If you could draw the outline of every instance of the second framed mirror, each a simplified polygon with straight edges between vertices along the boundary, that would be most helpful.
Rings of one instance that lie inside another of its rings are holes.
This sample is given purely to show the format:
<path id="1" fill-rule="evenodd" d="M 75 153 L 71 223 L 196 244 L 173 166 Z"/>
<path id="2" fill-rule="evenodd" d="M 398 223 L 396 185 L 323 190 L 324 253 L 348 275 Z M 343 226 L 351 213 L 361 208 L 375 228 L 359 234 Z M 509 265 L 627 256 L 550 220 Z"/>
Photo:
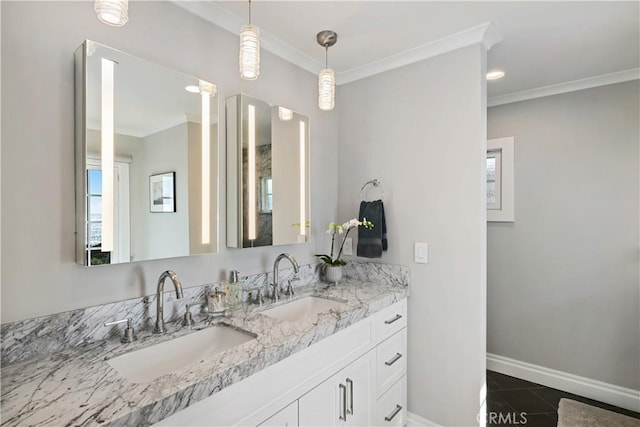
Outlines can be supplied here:
<path id="1" fill-rule="evenodd" d="M 271 106 L 267 102 L 240 93 L 226 99 L 227 151 L 227 247 L 242 248 L 301 243 L 307 242 L 309 234 L 309 118 L 296 112 L 280 106 Z"/>

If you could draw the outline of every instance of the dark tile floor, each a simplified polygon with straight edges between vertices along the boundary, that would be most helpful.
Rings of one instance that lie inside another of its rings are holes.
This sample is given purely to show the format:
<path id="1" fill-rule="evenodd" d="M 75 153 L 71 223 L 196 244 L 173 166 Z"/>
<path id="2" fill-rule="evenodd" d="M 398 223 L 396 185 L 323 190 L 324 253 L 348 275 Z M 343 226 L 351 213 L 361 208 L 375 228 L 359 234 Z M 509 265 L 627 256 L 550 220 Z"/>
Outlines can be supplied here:
<path id="1" fill-rule="evenodd" d="M 636 418 L 640 418 L 640 413 L 634 412 L 565 392 L 492 371 L 487 371 L 487 410 L 489 426 L 557 427 L 557 412 L 560 398 L 566 398 L 581 402 Z M 523 418 L 520 413 L 526 413 Z"/>

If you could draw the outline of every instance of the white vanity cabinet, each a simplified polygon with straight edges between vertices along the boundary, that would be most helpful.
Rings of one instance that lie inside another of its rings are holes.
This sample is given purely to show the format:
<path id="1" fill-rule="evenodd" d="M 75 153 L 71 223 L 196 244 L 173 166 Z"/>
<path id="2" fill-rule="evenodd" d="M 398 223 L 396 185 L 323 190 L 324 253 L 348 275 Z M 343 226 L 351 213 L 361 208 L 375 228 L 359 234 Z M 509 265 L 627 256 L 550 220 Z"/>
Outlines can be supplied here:
<path id="1" fill-rule="evenodd" d="M 304 395 L 299 400 L 299 426 L 367 426 L 371 425 L 372 406 L 374 399 L 372 383 L 375 360 L 374 351 L 370 351 Z"/>
<path id="2" fill-rule="evenodd" d="M 406 424 L 406 394 L 407 300 L 403 299 L 371 316 L 310 346 L 253 375 L 218 392 L 159 422 L 156 426 L 216 426 L 245 425 L 290 427 L 297 426 L 401 426 Z"/>

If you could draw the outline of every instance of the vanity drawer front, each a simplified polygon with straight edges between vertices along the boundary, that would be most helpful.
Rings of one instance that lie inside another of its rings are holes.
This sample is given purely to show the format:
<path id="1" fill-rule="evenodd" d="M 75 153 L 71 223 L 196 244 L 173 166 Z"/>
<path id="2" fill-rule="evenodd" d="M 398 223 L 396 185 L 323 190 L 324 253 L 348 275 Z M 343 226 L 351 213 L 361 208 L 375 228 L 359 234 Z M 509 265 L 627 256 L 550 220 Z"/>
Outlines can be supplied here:
<path id="1" fill-rule="evenodd" d="M 404 426 L 407 421 L 407 392 L 406 375 L 405 375 L 393 385 L 391 389 L 376 401 L 376 416 L 373 425 L 380 426 Z"/>
<path id="2" fill-rule="evenodd" d="M 387 338 L 407 325 L 407 300 L 406 298 L 389 307 L 385 308 L 376 315 L 374 325 L 375 342 L 380 342 Z"/>
<path id="3" fill-rule="evenodd" d="M 407 339 L 407 330 L 404 328 L 393 335 L 389 338 L 378 345 L 376 349 L 376 379 L 377 377 L 376 395 L 379 396 L 389 389 L 399 379 L 406 373 L 407 365 Z"/>

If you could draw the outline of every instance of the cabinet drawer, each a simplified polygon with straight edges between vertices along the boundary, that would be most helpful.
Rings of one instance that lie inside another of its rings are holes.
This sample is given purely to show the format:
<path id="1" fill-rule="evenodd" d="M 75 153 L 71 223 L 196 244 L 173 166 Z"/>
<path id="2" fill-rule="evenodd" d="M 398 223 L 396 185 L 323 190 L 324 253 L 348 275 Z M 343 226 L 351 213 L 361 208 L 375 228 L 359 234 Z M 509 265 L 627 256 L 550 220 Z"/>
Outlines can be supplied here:
<path id="1" fill-rule="evenodd" d="M 406 298 L 384 309 L 377 314 L 374 321 L 374 335 L 376 342 L 380 342 L 387 338 L 407 325 L 407 300 Z"/>
<path id="2" fill-rule="evenodd" d="M 407 421 L 407 395 L 406 374 L 401 379 L 396 382 L 384 395 L 377 400 L 376 409 L 376 418 L 373 425 L 380 426 L 404 426 Z"/>
<path id="3" fill-rule="evenodd" d="M 407 329 L 403 328 L 377 346 L 376 351 L 376 396 L 379 396 L 389 389 L 399 379 L 406 373 L 407 363 L 407 344 L 406 346 Z"/>

